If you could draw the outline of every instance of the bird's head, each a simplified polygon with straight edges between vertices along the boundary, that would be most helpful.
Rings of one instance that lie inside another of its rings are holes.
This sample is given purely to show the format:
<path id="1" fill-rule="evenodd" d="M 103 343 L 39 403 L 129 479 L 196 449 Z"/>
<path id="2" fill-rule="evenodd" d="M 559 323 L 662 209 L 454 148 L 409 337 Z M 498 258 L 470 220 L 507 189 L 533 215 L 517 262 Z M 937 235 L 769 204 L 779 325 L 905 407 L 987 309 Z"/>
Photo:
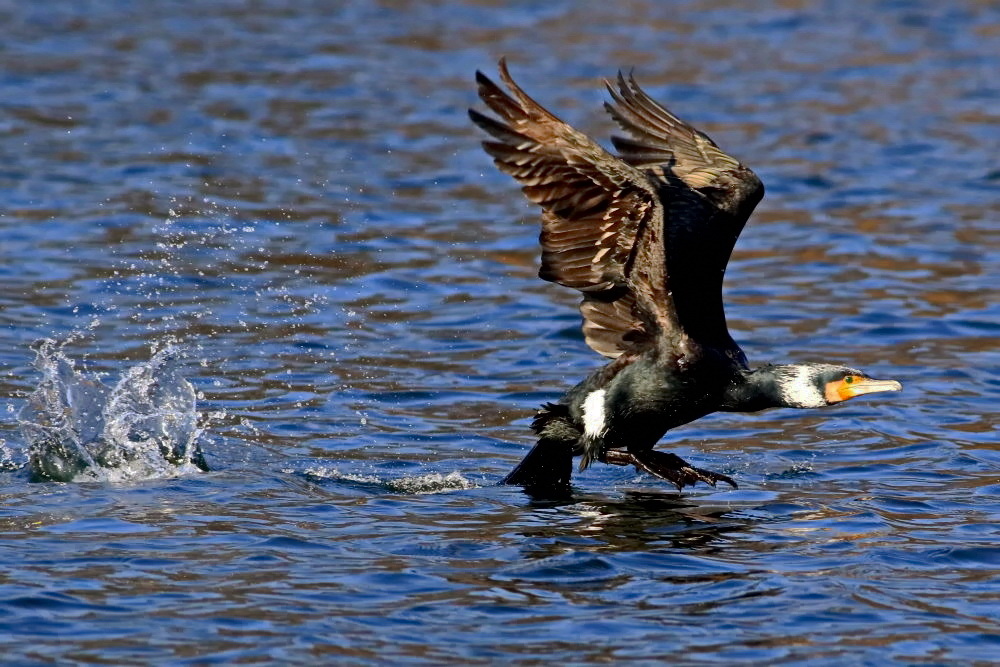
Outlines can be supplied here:
<path id="1" fill-rule="evenodd" d="M 842 402 L 860 395 L 880 392 L 901 390 L 902 386 L 897 380 L 879 380 L 872 378 L 862 371 L 847 367 L 825 364 L 793 364 L 773 367 L 778 391 L 782 404 L 788 407 L 807 408 L 822 407 Z"/>

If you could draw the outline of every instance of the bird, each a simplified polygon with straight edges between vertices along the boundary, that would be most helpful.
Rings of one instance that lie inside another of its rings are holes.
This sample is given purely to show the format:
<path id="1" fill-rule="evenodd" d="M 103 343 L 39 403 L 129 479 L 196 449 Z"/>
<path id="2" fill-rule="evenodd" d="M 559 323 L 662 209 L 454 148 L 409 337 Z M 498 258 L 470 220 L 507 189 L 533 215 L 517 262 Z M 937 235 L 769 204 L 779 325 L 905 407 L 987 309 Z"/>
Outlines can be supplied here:
<path id="1" fill-rule="evenodd" d="M 738 236 L 764 193 L 764 185 L 753 171 L 723 151 L 713 140 L 646 95 L 632 73 L 604 82 L 612 100 L 603 106 L 627 136 L 612 136 L 613 154 L 551 113 L 516 85 L 502 57 L 497 68 L 506 90 L 477 70 L 478 96 L 494 116 L 469 108 L 470 119 L 490 137 L 481 144 L 498 168 L 518 181 L 526 198 L 541 208 L 541 279 L 581 291 L 582 332 L 587 346 L 610 360 L 564 394 L 557 402 L 543 404 L 531 424 L 538 442 L 501 482 L 538 493 L 569 491 L 575 456 L 582 471 L 594 462 L 633 467 L 674 484 L 679 492 L 699 481 L 715 486 L 720 481 L 739 488 L 730 476 L 693 466 L 677 455 L 653 449 L 666 432 L 715 412 L 756 412 L 771 408 L 821 408 L 871 393 L 902 390 L 899 381 L 875 379 L 859 369 L 828 363 L 770 363 L 753 367 L 727 328 L 722 293 L 724 274 Z"/>

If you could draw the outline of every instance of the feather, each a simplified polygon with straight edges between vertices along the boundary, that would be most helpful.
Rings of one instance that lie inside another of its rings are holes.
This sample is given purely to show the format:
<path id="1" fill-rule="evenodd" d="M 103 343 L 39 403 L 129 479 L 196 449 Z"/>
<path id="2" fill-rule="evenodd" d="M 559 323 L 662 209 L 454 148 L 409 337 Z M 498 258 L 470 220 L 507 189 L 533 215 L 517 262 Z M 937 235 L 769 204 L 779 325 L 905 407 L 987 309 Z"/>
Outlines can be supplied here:
<path id="1" fill-rule="evenodd" d="M 689 345 L 691 335 L 730 342 L 721 303 L 721 277 L 738 233 L 763 191 L 757 176 L 720 150 L 710 138 L 688 125 L 646 95 L 631 76 L 618 75 L 617 87 L 607 83 L 613 102 L 604 106 L 631 138 L 612 138 L 620 157 L 616 157 L 545 109 L 514 82 L 502 58 L 498 68 L 505 90 L 480 71 L 476 75 L 480 99 L 497 115 L 496 119 L 470 109 L 470 119 L 492 137 L 482 144 L 500 170 L 518 180 L 527 199 L 542 208 L 540 278 L 582 291 L 581 310 L 585 340 L 598 353 L 614 358 L 655 344 L 679 358 L 698 346 Z"/>

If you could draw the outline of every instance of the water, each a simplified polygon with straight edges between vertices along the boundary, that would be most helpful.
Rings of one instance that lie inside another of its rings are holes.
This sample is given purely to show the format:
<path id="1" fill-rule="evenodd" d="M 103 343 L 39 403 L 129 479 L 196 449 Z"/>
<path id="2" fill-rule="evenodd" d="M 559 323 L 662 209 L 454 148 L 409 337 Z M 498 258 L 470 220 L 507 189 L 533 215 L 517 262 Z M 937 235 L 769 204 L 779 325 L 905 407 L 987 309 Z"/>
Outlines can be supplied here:
<path id="1" fill-rule="evenodd" d="M 119 481 L 161 477 L 207 469 L 198 441 L 203 429 L 199 427 L 195 392 L 192 385 L 179 374 L 180 350 L 168 347 L 158 351 L 149 361 L 130 368 L 113 388 L 81 373 L 51 340 L 45 340 L 38 346 L 35 366 L 43 377 L 38 387 L 31 393 L 19 416 L 22 435 L 27 444 L 29 470 L 34 481 Z"/>
<path id="2" fill-rule="evenodd" d="M 0 2 L 2 101 L 0 120 L 1 379 L 7 410 L 0 449 L 0 636 L 7 662 L 505 663 L 638 661 L 848 664 L 988 662 L 1000 644 L 1000 457 L 995 425 L 1000 388 L 997 299 L 1000 10 L 987 3 L 772 3 L 745 10 L 739 3 L 278 3 L 251 3 L 28 3 Z M 575 478 L 576 492 L 567 502 L 535 502 L 516 489 L 494 486 L 530 445 L 530 415 L 600 363 L 579 336 L 574 294 L 538 280 L 535 213 L 481 151 L 464 109 L 475 103 L 473 70 L 491 71 L 502 53 L 524 88 L 582 129 L 604 139 L 613 127 L 602 111 L 600 78 L 634 65 L 641 84 L 754 168 L 769 190 L 734 253 L 726 288 L 730 325 L 753 362 L 826 360 L 902 381 L 905 391 L 824 410 L 712 416 L 672 433 L 664 448 L 738 479 L 740 490 L 696 488 L 679 496 L 662 482 L 623 468 L 596 466 Z M 57 341 L 80 374 L 112 386 L 169 344 L 185 351 L 174 368 L 194 386 L 208 472 L 168 470 L 136 479 L 31 483 L 18 415 L 41 380 L 31 345 L 44 337 Z"/>

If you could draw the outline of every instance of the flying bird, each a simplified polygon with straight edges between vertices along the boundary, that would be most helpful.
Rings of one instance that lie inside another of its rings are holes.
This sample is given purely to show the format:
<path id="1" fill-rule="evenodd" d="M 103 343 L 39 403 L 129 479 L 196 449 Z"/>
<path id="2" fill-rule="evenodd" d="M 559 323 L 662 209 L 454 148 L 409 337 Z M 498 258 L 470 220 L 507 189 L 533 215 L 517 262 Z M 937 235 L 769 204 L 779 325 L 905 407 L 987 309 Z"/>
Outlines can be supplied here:
<path id="1" fill-rule="evenodd" d="M 819 408 L 861 395 L 902 389 L 898 381 L 873 379 L 861 370 L 827 363 L 769 364 L 752 368 L 727 329 L 722 297 L 723 276 L 737 238 L 765 190 L 753 171 L 720 149 L 715 142 L 650 98 L 630 75 L 605 84 L 613 101 L 604 106 L 628 137 L 611 137 L 617 156 L 562 121 L 526 94 L 511 78 L 504 59 L 499 60 L 499 74 L 506 91 L 481 72 L 476 73 L 479 96 L 496 118 L 469 109 L 471 120 L 491 136 L 482 144 L 499 169 L 518 181 L 527 199 L 541 207 L 541 278 L 582 292 L 583 338 L 592 349 L 611 360 L 567 392 L 557 403 L 544 404 L 531 425 L 539 441 L 503 482 L 541 491 L 569 489 L 573 458 L 579 455 L 581 471 L 594 462 L 630 466 L 672 482 L 679 490 L 696 482 L 737 484 L 729 476 L 693 466 L 675 454 L 655 450 L 656 443 L 669 430 L 716 411 L 753 412 L 776 407 Z"/>

